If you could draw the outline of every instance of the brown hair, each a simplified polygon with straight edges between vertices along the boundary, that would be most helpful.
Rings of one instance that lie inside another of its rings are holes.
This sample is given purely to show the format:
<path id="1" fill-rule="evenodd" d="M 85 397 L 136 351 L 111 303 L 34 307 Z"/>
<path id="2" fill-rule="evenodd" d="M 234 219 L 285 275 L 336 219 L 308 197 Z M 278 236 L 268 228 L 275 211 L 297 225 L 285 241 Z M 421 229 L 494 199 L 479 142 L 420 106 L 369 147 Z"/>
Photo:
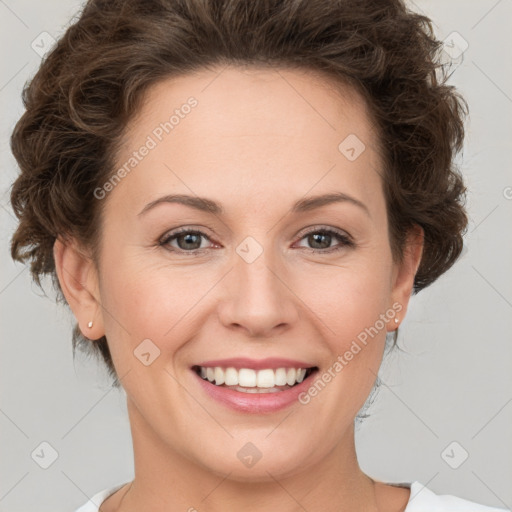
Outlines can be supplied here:
<path id="1" fill-rule="evenodd" d="M 20 223 L 12 239 L 12 258 L 30 262 L 33 279 L 41 286 L 40 276 L 51 275 L 59 300 L 64 301 L 55 270 L 53 246 L 57 236 L 73 236 L 94 254 L 99 246 L 102 201 L 97 201 L 92 192 L 106 182 L 115 170 L 115 156 L 126 125 L 135 115 L 148 88 L 165 78 L 224 64 L 296 68 L 318 71 L 355 87 L 366 99 L 380 135 L 391 246 L 396 260 L 401 259 L 406 231 L 417 223 L 425 232 L 423 256 L 414 282 L 414 294 L 429 285 L 454 264 L 462 249 L 467 220 L 464 205 L 465 186 L 452 160 L 463 144 L 463 118 L 468 109 L 464 100 L 446 81 L 446 71 L 438 61 L 443 44 L 434 37 L 430 19 L 409 11 L 401 0 L 119 0 L 90 0 L 42 63 L 36 75 L 25 86 L 22 96 L 26 111 L 16 125 L 11 138 L 11 149 L 22 171 L 12 187 L 11 202 Z M 73 334 L 73 353 L 77 346 L 102 356 L 114 381 L 114 386 L 119 386 L 106 339 L 86 340 L 75 323 Z"/>

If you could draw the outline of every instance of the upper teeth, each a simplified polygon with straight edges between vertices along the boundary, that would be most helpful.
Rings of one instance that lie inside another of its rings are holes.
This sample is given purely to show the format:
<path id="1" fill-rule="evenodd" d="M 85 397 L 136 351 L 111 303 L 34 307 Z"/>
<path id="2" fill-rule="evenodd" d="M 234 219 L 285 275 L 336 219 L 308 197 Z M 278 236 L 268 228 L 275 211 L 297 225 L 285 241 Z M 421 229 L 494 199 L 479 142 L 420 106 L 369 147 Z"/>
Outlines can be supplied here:
<path id="1" fill-rule="evenodd" d="M 238 370 L 232 367 L 225 368 L 219 367 L 200 367 L 200 376 L 218 385 L 251 387 L 270 388 L 287 385 L 292 386 L 303 381 L 306 373 L 306 369 L 284 368 L 256 370 L 247 368 L 242 368 Z"/>

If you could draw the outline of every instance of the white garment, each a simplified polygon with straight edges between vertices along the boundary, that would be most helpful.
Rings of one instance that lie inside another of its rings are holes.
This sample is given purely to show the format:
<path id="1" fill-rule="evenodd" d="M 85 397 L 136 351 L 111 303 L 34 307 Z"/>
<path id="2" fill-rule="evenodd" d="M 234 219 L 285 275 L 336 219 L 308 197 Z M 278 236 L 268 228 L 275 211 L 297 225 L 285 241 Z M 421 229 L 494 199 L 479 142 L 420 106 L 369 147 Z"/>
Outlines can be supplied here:
<path id="1" fill-rule="evenodd" d="M 437 495 L 416 480 L 414 483 L 394 484 L 395 485 L 404 486 L 411 489 L 410 497 L 406 508 L 404 512 L 512 512 L 508 509 L 490 507 L 450 495 Z M 99 512 L 99 506 L 111 495 L 122 487 L 125 483 L 101 491 L 95 495 L 84 505 L 75 511 L 77 512 Z"/>

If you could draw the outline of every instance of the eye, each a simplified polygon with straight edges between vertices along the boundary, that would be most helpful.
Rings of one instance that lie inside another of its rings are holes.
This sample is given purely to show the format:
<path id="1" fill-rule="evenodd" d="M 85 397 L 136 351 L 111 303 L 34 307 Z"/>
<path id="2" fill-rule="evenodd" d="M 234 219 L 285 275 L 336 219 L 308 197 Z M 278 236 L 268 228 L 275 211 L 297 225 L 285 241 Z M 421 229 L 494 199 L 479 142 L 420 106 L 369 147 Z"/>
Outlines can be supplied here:
<path id="1" fill-rule="evenodd" d="M 348 247 L 354 247 L 355 245 L 350 236 L 346 233 L 329 228 L 321 227 L 317 227 L 304 234 L 299 240 L 306 240 L 312 247 L 303 247 L 313 253 L 329 253 L 338 251 Z M 209 248 L 202 245 L 204 239 L 211 242 L 210 238 L 203 232 L 199 230 L 193 230 L 189 228 L 183 228 L 167 234 L 160 240 L 159 245 L 175 252 L 188 253 L 192 255 L 202 251 L 204 249 Z M 338 241 L 338 245 L 330 246 L 334 241 Z"/>
<path id="2" fill-rule="evenodd" d="M 300 240 L 305 240 L 313 247 L 305 247 L 312 252 L 325 253 L 329 253 L 345 249 L 347 247 L 352 247 L 355 245 L 348 234 L 329 228 L 320 228 L 316 227 L 316 228 L 306 233 Z M 336 240 L 340 243 L 332 248 L 331 243 Z"/>
<path id="3" fill-rule="evenodd" d="M 210 240 L 206 234 L 198 230 L 194 230 L 183 228 L 182 229 L 169 233 L 163 237 L 159 243 L 159 245 L 164 246 L 171 250 L 179 252 L 189 252 L 191 253 L 206 248 L 201 246 L 203 239 Z M 171 242 L 176 242 L 177 246 L 171 244 Z"/>

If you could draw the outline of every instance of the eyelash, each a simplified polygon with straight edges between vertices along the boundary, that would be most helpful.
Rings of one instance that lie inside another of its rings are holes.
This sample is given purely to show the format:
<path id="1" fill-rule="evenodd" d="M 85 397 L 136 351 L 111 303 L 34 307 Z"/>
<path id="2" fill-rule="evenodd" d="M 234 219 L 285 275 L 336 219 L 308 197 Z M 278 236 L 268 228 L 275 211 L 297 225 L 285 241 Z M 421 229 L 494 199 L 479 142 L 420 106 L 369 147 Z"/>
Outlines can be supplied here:
<path id="1" fill-rule="evenodd" d="M 340 246 L 337 246 L 326 249 L 321 249 L 305 248 L 307 252 L 328 254 L 336 252 L 346 248 L 356 247 L 350 236 L 331 228 L 315 227 L 315 228 L 303 234 L 300 240 L 302 240 L 310 235 L 319 233 L 333 236 L 341 242 Z M 194 249 L 189 251 L 173 248 L 169 250 L 168 243 L 179 237 L 180 235 L 189 234 L 199 235 L 209 240 L 211 239 L 206 234 L 201 231 L 188 228 L 181 228 L 164 236 L 159 242 L 159 246 L 164 246 L 167 250 L 184 254 L 188 254 L 192 256 L 199 256 L 206 249 Z"/>

